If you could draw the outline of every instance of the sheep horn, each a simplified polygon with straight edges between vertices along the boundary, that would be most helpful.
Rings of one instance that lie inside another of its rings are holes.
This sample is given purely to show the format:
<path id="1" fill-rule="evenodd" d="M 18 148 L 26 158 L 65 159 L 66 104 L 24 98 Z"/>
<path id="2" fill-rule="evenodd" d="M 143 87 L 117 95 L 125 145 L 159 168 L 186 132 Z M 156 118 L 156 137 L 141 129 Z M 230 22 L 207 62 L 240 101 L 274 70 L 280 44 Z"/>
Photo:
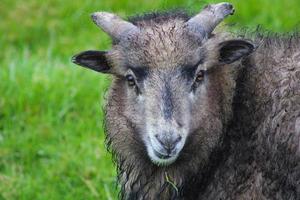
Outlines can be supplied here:
<path id="1" fill-rule="evenodd" d="M 139 31 L 138 27 L 137 27 L 131 23 L 126 21 L 122 19 L 118 16 L 111 13 L 105 12 L 96 12 L 91 15 L 92 19 L 96 25 L 100 27 L 103 31 L 107 33 L 114 39 L 120 40 L 125 37 L 135 33 Z"/>
<path id="2" fill-rule="evenodd" d="M 198 14 L 190 19 L 187 23 L 188 27 L 195 33 L 200 35 L 203 38 L 207 38 L 217 25 L 229 15 L 233 15 L 234 13 L 234 9 L 232 4 L 223 2 L 224 3 L 213 4 L 205 6 L 203 10 Z"/>

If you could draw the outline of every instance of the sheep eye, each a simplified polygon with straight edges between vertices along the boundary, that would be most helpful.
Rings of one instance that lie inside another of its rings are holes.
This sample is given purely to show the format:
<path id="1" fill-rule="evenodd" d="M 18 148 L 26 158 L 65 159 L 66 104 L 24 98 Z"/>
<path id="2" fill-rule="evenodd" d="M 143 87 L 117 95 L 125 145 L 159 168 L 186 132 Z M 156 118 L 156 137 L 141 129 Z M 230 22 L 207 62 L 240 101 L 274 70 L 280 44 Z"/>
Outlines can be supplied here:
<path id="1" fill-rule="evenodd" d="M 135 82 L 134 77 L 131 75 L 127 75 L 126 78 L 129 86 L 132 87 L 136 85 Z"/>
<path id="2" fill-rule="evenodd" d="M 202 82 L 204 78 L 204 71 L 201 70 L 201 72 L 200 70 L 195 79 L 196 82 Z"/>

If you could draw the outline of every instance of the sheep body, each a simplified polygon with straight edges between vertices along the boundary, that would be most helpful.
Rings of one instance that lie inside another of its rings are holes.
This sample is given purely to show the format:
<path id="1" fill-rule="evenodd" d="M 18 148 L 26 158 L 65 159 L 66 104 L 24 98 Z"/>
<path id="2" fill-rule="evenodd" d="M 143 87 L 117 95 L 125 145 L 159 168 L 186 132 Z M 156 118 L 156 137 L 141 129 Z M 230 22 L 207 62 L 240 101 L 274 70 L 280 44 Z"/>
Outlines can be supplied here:
<path id="1" fill-rule="evenodd" d="M 300 108 L 300 39 L 297 34 L 289 36 L 285 35 L 260 38 L 257 39 L 261 43 L 257 51 L 242 63 L 238 78 L 234 104 L 233 103 L 234 117 L 228 135 L 228 141 L 230 148 L 227 153 L 226 159 L 224 159 L 213 176 L 204 193 L 200 195 L 201 199 L 300 199 L 300 136 L 299 132 Z"/>

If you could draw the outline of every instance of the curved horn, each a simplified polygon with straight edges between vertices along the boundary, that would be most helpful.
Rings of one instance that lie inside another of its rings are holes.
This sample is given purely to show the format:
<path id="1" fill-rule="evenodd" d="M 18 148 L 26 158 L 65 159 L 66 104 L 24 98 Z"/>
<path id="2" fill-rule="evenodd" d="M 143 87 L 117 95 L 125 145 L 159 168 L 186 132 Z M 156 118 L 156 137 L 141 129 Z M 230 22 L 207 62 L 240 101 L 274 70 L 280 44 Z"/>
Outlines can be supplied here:
<path id="1" fill-rule="evenodd" d="M 203 10 L 198 14 L 190 19 L 187 23 L 189 28 L 191 28 L 191 30 L 197 34 L 200 34 L 201 37 L 206 38 L 215 28 L 221 21 L 229 15 L 233 15 L 234 13 L 234 9 L 232 4 L 223 2 L 224 3 L 213 4 L 205 6 Z"/>
<path id="2" fill-rule="evenodd" d="M 118 16 L 111 13 L 105 12 L 96 12 L 91 15 L 92 19 L 96 25 L 100 27 L 103 31 L 107 33 L 113 38 L 118 40 L 122 40 L 120 39 L 136 32 L 138 32 L 139 28 L 134 25 L 133 24 L 122 19 Z"/>

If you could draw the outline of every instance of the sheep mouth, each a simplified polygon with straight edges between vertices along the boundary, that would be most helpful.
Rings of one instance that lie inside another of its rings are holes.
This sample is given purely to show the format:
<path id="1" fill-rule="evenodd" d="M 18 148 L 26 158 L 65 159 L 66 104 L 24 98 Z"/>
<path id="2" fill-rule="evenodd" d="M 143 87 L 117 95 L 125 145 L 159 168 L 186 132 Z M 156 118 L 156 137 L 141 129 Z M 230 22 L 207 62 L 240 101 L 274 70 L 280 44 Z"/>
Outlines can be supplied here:
<path id="1" fill-rule="evenodd" d="M 148 146 L 148 155 L 151 161 L 155 164 L 159 166 L 166 166 L 171 164 L 175 162 L 178 156 L 178 152 L 176 153 L 174 152 L 170 154 L 164 154 L 155 149 L 155 148 Z"/>
<path id="2" fill-rule="evenodd" d="M 153 149 L 154 154 L 159 158 L 162 159 L 168 159 L 172 157 L 173 156 L 169 155 L 162 154 L 159 152 Z"/>
<path id="3" fill-rule="evenodd" d="M 181 141 L 178 142 L 175 147 L 171 149 L 167 148 L 163 148 L 165 147 L 159 143 L 160 142 L 156 140 L 152 137 L 148 137 L 146 141 L 145 139 L 145 144 L 148 156 L 152 162 L 153 163 L 159 166 L 166 166 L 170 165 L 176 161 L 179 156 L 182 149 L 185 143 L 185 138 Z"/>
<path id="4" fill-rule="evenodd" d="M 175 162 L 177 158 L 177 154 L 175 155 L 167 155 L 160 153 L 157 151 L 153 149 L 152 153 L 149 154 L 150 158 L 153 163 L 159 166 L 167 166 Z"/>

